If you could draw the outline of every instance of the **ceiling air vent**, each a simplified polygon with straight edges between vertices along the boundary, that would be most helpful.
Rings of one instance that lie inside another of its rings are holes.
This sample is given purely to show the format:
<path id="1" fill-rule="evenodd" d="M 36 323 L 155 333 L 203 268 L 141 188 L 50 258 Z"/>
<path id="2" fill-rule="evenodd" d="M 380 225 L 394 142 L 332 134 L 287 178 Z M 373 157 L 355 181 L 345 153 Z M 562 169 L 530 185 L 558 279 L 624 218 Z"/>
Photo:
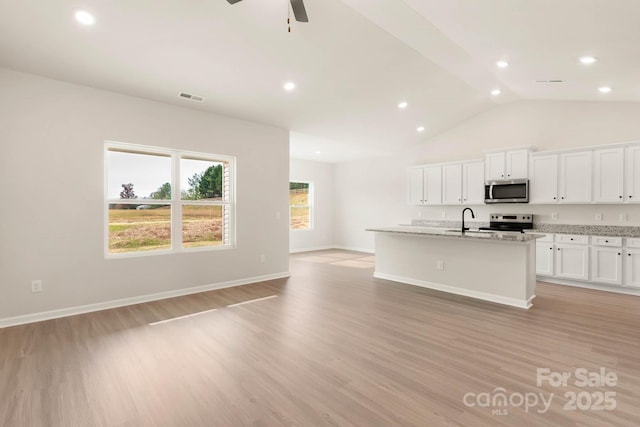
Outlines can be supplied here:
<path id="1" fill-rule="evenodd" d="M 195 95 L 184 92 L 180 92 L 179 95 L 179 97 L 187 99 L 198 102 L 202 102 L 204 101 L 204 97 L 203 96 Z"/>
<path id="2" fill-rule="evenodd" d="M 537 83 L 563 83 L 564 81 L 565 80 L 555 79 L 553 80 L 536 80 Z"/>

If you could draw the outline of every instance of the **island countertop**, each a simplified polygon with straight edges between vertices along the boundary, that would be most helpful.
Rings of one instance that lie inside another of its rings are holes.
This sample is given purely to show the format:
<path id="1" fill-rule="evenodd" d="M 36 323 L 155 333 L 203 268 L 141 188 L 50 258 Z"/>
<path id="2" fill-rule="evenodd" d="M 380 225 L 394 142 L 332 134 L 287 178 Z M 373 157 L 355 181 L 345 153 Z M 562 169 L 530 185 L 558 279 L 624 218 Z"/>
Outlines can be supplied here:
<path id="1" fill-rule="evenodd" d="M 407 234 L 415 235 L 434 236 L 463 239 L 473 239 L 497 241 L 508 242 L 526 242 L 538 239 L 545 236 L 542 234 L 538 234 L 490 231 L 480 231 L 468 230 L 463 234 L 460 230 L 430 227 L 410 226 L 391 226 L 389 227 L 379 227 L 366 229 L 366 231 Z"/>

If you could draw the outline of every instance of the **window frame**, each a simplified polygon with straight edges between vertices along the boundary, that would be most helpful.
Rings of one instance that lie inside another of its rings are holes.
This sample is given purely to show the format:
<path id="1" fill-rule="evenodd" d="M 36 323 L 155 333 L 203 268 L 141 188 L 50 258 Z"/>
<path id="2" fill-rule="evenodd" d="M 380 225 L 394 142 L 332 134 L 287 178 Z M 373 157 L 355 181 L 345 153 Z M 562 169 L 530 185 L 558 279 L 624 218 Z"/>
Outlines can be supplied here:
<path id="1" fill-rule="evenodd" d="M 104 164 L 103 215 L 104 237 L 104 255 L 106 259 L 131 258 L 147 256 L 227 250 L 236 249 L 236 195 L 235 191 L 236 175 L 236 158 L 232 156 L 207 153 L 111 141 L 105 141 L 103 150 Z M 168 205 L 171 211 L 171 247 L 167 249 L 161 249 L 113 253 L 109 251 L 109 204 Z M 108 153 L 115 150 L 143 154 L 165 156 L 171 158 L 171 199 L 108 199 L 109 171 Z M 180 161 L 184 158 L 224 163 L 228 164 L 228 200 L 213 201 L 209 200 L 186 200 L 181 199 L 180 176 Z M 202 205 L 223 206 L 222 212 L 224 217 L 224 207 L 228 206 L 229 211 L 227 228 L 229 244 L 210 246 L 183 247 L 182 212 L 183 205 Z"/>
<path id="2" fill-rule="evenodd" d="M 315 217 L 314 213 L 315 209 L 314 202 L 314 182 L 309 180 L 290 179 L 288 184 L 295 183 L 308 184 L 309 186 L 308 198 L 309 202 L 308 205 L 293 205 L 289 204 L 289 231 L 298 232 L 305 232 L 314 231 L 315 223 Z M 291 208 L 309 208 L 309 228 L 303 229 L 295 229 L 291 228 Z"/>

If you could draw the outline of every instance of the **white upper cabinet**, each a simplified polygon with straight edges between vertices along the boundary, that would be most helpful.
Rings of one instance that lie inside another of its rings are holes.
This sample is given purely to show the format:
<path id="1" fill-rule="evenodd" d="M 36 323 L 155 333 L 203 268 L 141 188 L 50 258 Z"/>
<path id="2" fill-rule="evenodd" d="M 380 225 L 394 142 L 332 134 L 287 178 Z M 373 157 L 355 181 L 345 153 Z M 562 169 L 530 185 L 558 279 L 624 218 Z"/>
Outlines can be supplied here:
<path id="1" fill-rule="evenodd" d="M 597 203 L 623 203 L 624 169 L 624 148 L 612 148 L 608 149 L 594 150 L 593 155 L 593 201 Z"/>
<path id="2" fill-rule="evenodd" d="M 420 205 L 424 203 L 424 198 L 423 193 L 424 189 L 423 168 L 413 168 L 409 169 L 409 203 L 412 205 Z"/>
<path id="3" fill-rule="evenodd" d="M 640 203 L 640 145 L 634 145 L 626 148 L 626 176 L 625 183 L 626 193 L 624 198 L 627 203 Z"/>
<path id="4" fill-rule="evenodd" d="M 560 153 L 559 197 L 559 203 L 590 203 L 592 199 L 591 188 L 592 168 L 592 151 L 581 151 L 577 152 Z"/>
<path id="5" fill-rule="evenodd" d="M 528 178 L 528 158 L 529 150 L 524 149 L 520 150 L 516 150 L 488 153 L 485 157 L 485 180 L 524 179 Z"/>
<path id="6" fill-rule="evenodd" d="M 486 174 L 485 176 L 486 180 L 498 180 L 505 179 L 505 166 L 506 152 L 497 152 L 495 153 L 490 153 L 485 155 L 485 164 Z"/>
<path id="7" fill-rule="evenodd" d="M 442 204 L 447 205 L 456 205 L 462 203 L 462 164 L 451 164 L 442 166 Z"/>
<path id="8" fill-rule="evenodd" d="M 440 205 L 442 202 L 442 166 L 436 164 L 435 166 L 415 167 L 409 169 L 409 203 L 412 205 Z"/>
<path id="9" fill-rule="evenodd" d="M 547 203 L 557 203 L 558 199 L 558 154 L 537 155 L 533 154 L 530 159 L 530 163 L 529 172 L 530 176 L 529 189 L 529 195 L 530 203 L 536 203 L 540 204 Z"/>
<path id="10" fill-rule="evenodd" d="M 462 192 L 462 203 L 470 205 L 479 205 L 484 204 L 484 182 L 483 178 L 485 173 L 484 170 L 485 165 L 484 162 L 471 162 L 462 164 L 462 184 L 463 185 Z"/>
<path id="11" fill-rule="evenodd" d="M 428 205 L 438 205 L 442 204 L 442 166 L 428 166 L 423 169 L 423 197 L 424 195 L 423 204 Z"/>

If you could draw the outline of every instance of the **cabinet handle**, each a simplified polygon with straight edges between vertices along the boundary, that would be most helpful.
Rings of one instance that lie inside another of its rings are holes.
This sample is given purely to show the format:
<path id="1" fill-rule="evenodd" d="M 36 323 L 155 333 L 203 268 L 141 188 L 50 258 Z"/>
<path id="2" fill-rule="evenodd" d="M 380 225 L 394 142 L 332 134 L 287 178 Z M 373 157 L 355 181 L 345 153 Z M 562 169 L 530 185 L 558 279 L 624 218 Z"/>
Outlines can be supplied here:
<path id="1" fill-rule="evenodd" d="M 610 241 L 606 240 L 605 239 L 605 243 L 608 243 Z"/>
<path id="2" fill-rule="evenodd" d="M 561 199 L 564 199 L 564 196 L 562 196 Z"/>
<path id="3" fill-rule="evenodd" d="M 510 177 L 510 174 L 507 174 L 508 177 Z"/>
<path id="4" fill-rule="evenodd" d="M 627 197 L 632 198 L 632 196 L 630 195 Z"/>
<path id="5" fill-rule="evenodd" d="M 558 251 L 560 251 L 560 248 L 557 248 Z"/>
<path id="6" fill-rule="evenodd" d="M 549 250 L 552 250 L 554 248 L 550 247 Z"/>
<path id="7" fill-rule="evenodd" d="M 558 197 L 554 196 L 553 199 L 556 200 L 557 198 Z"/>
<path id="8" fill-rule="evenodd" d="M 461 201 L 460 197 L 458 200 Z"/>
<path id="9" fill-rule="evenodd" d="M 575 239 L 571 238 L 569 239 L 572 241 Z"/>
<path id="10" fill-rule="evenodd" d="M 621 254 L 622 253 L 618 253 L 619 257 Z"/>
<path id="11" fill-rule="evenodd" d="M 631 253 L 628 253 L 629 258 L 631 255 Z"/>
<path id="12" fill-rule="evenodd" d="M 620 199 L 622 199 L 622 196 L 619 196 Z"/>

